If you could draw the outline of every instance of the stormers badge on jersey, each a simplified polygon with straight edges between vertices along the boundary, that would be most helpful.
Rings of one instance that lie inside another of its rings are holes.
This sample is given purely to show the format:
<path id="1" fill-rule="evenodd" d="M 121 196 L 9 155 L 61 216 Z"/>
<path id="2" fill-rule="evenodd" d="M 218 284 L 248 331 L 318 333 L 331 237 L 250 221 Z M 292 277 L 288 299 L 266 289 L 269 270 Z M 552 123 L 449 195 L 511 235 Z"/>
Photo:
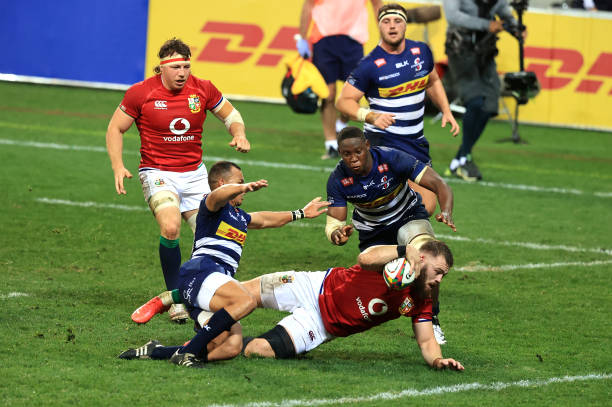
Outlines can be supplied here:
<path id="1" fill-rule="evenodd" d="M 193 95 L 189 95 L 188 100 L 189 108 L 192 113 L 196 113 L 200 112 L 201 106 L 199 96 L 195 94 L 191 94 Z"/>
<path id="2" fill-rule="evenodd" d="M 409 314 L 414 306 L 414 302 L 410 296 L 406 296 L 406 297 L 399 307 L 399 312 L 401 315 L 405 315 Z"/>

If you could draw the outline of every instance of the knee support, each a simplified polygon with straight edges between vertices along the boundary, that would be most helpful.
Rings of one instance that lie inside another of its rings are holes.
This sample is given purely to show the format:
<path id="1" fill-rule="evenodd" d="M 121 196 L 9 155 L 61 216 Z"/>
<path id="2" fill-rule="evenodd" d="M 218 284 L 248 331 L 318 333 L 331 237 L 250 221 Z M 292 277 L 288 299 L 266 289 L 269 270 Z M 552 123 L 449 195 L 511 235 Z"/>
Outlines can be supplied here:
<path id="1" fill-rule="evenodd" d="M 417 219 L 409 222 L 401 227 L 398 232 L 397 237 L 398 244 L 403 245 L 410 244 L 418 249 L 427 241 L 435 240 L 435 234 L 430 223 L 427 219 Z"/>
<path id="2" fill-rule="evenodd" d="M 296 356 L 295 347 L 291 338 L 284 327 L 277 325 L 274 328 L 258 337 L 267 340 L 275 354 L 275 358 L 280 359 L 292 358 Z"/>
<path id="3" fill-rule="evenodd" d="M 155 214 L 160 210 L 164 208 L 173 206 L 179 209 L 179 202 L 178 198 L 175 194 L 168 190 L 164 190 L 158 192 L 151 196 L 149 200 L 149 205 L 154 214 Z"/>

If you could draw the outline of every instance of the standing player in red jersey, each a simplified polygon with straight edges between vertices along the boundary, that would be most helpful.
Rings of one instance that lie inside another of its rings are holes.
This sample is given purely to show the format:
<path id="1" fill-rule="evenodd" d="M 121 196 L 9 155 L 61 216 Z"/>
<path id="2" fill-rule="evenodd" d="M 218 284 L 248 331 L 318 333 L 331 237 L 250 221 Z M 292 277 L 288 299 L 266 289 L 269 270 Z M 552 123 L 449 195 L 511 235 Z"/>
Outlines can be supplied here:
<path id="1" fill-rule="evenodd" d="M 139 176 L 144 196 L 160 228 L 159 255 L 166 285 L 169 290 L 177 288 L 181 257 L 179 240 L 182 217 L 194 231 L 197 211 L 203 195 L 210 192 L 207 180 L 208 175 L 202 160 L 202 133 L 207 109 L 224 123 L 233 140 L 228 145 L 245 154 L 251 148 L 246 136 L 244 123 L 240 114 L 211 82 L 191 75 L 190 48 L 179 39 L 173 38 L 162 45 L 158 54 L 161 63 L 154 69 L 155 75 L 130 87 L 110 120 L 106 136 L 106 144 L 114 175 L 115 187 L 118 194 L 126 194 L 123 178 L 132 178 L 132 174 L 125 167 L 123 161 L 123 136 L 135 121 L 141 138 Z M 188 314 L 183 304 L 176 304 L 170 311 L 171 320 L 181 323 L 187 320 Z"/>
<path id="2" fill-rule="evenodd" d="M 360 253 L 357 264 L 349 268 L 339 267 L 330 268 L 327 272 L 299 272 L 291 271 L 266 274 L 242 284 L 257 301 L 258 307 L 291 312 L 272 329 L 256 338 L 245 338 L 243 349 L 245 356 L 259 355 L 264 357 L 291 358 L 314 349 L 325 342 L 365 331 L 383 323 L 403 316 L 411 317 L 413 330 L 423 358 L 429 366 L 439 369 L 465 370 L 461 363 L 451 358 L 443 358 L 440 347 L 435 338 L 432 323 L 432 290 L 438 286 L 453 264 L 453 256 L 447 245 L 440 241 L 432 240 L 423 244 L 418 251 L 411 245 L 401 246 L 389 245 L 373 246 Z M 403 290 L 393 290 L 387 287 L 381 274 L 384 264 L 402 255 L 407 258 L 417 276 L 414 282 Z M 162 346 L 158 341 L 151 341 L 137 349 L 129 349 L 118 356 L 123 359 L 168 359 L 179 347 Z M 220 334 L 216 346 L 222 351 L 225 340 Z M 197 361 L 189 367 L 203 367 L 205 361 Z M 209 362 L 212 355 L 209 348 Z"/>

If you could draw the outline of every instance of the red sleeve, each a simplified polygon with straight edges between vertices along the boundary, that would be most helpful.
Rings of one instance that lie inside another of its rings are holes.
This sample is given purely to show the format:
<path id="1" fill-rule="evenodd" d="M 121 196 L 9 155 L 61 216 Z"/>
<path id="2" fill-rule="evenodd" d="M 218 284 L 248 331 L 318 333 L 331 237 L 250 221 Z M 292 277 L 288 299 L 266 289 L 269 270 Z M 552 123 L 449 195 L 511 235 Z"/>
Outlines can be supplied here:
<path id="1" fill-rule="evenodd" d="M 121 103 L 119 106 L 124 112 L 135 119 L 140 116 L 141 110 L 146 94 L 144 88 L 144 83 L 140 82 L 132 86 L 127 90 Z"/>
<path id="2" fill-rule="evenodd" d="M 205 109 L 211 111 L 218 106 L 224 96 L 222 94 L 211 81 L 205 80 L 199 80 L 200 88 L 205 96 L 206 100 L 206 104 Z"/>
<path id="3" fill-rule="evenodd" d="M 431 299 L 426 299 L 416 312 L 416 314 L 412 316 L 413 323 L 421 322 L 432 321 L 433 315 L 433 303 Z"/>

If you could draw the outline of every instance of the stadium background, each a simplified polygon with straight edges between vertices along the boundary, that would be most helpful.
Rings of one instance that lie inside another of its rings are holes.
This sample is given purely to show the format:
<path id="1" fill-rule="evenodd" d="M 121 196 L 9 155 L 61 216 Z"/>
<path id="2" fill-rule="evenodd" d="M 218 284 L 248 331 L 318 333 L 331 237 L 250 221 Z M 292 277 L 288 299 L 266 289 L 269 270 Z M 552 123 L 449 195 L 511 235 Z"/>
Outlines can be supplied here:
<path id="1" fill-rule="evenodd" d="M 285 69 L 281 59 L 296 52 L 293 36 L 296 32 L 302 2 L 281 0 L 225 2 L 182 1 L 180 8 L 170 2 L 159 0 L 122 1 L 116 0 L 84 2 L 73 0 L 51 3 L 38 0 L 5 3 L 0 20 L 0 35 L 9 39 L 6 58 L 0 59 L 0 79 L 81 84 L 122 89 L 148 76 L 157 62 L 156 53 L 161 43 L 172 36 L 178 36 L 193 47 L 193 73 L 204 78 L 213 78 L 217 86 L 233 99 L 282 102 L 279 83 Z M 529 32 L 525 49 L 525 69 L 535 71 L 543 89 L 537 97 L 521 109 L 520 116 L 522 122 L 595 129 L 612 130 L 612 44 L 612 20 L 607 13 L 592 14 L 538 9 L 529 9 L 524 17 Z M 446 23 L 443 15 L 440 20 L 427 24 L 410 24 L 407 33 L 408 38 L 424 40 L 426 34 L 437 61 L 445 61 L 444 42 Z M 502 72 L 518 71 L 518 42 L 507 34 L 502 34 L 499 44 L 498 68 Z M 370 18 L 370 41 L 365 45 L 366 52 L 374 47 L 378 38 L 375 22 Z M 401 2 L 408 7 L 423 5 L 417 2 Z M 509 97 L 507 103 L 512 112 L 514 101 Z"/>

